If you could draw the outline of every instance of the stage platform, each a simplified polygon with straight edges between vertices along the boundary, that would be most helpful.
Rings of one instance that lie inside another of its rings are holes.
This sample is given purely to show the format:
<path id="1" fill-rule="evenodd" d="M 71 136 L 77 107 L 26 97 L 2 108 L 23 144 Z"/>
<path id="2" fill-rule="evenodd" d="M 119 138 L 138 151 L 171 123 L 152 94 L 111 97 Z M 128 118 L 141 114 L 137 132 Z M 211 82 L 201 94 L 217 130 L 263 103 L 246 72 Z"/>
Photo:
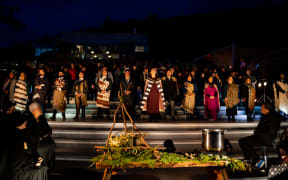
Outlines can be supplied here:
<path id="1" fill-rule="evenodd" d="M 93 121 L 96 119 L 97 113 L 98 111 L 96 106 L 95 101 L 88 101 L 88 105 L 86 108 L 86 117 L 85 121 Z M 205 112 L 204 106 L 196 106 L 194 111 L 193 118 L 195 120 L 202 120 L 206 118 L 204 116 Z M 71 102 L 73 104 L 68 104 L 66 110 L 66 117 L 68 120 L 74 118 L 76 113 L 74 101 L 72 99 Z M 180 120 L 186 120 L 187 116 L 182 108 L 178 105 L 176 105 L 175 108 L 175 119 L 173 119 L 177 121 Z M 246 117 L 245 108 L 242 106 L 238 106 L 237 114 L 235 117 L 237 121 L 247 122 L 246 121 Z M 149 116 L 146 114 L 141 113 L 141 111 L 138 105 L 136 105 L 135 109 L 136 107 L 137 120 L 148 120 Z M 225 106 L 221 106 L 218 115 L 218 120 L 227 120 L 226 112 L 226 108 Z M 117 106 L 119 103 L 119 101 L 112 101 L 110 107 L 110 119 L 113 119 L 114 114 Z M 261 116 L 260 107 L 261 106 L 256 106 L 255 109 L 254 114 L 254 118 L 255 120 L 259 120 Z M 47 108 L 46 113 L 46 117 L 49 118 L 52 116 L 52 108 Z M 57 113 L 56 118 L 61 119 L 62 117 L 61 113 Z M 107 119 L 106 114 L 103 114 L 104 118 L 103 120 Z M 169 121 L 170 117 L 167 113 L 167 121 L 168 119 Z M 80 121 L 84 121 L 82 120 L 80 119 Z"/>
<path id="2" fill-rule="evenodd" d="M 187 120 L 184 111 L 178 106 L 176 106 L 176 116 L 175 120 L 170 120 L 168 115 L 166 120 L 158 120 L 150 123 L 148 115 L 141 115 L 141 111 L 137 108 L 138 119 L 135 120 L 137 128 L 145 134 L 145 138 L 150 146 L 163 146 L 164 141 L 167 139 L 173 140 L 176 147 L 176 152 L 189 152 L 201 150 L 201 141 L 202 129 L 226 129 L 225 138 L 229 140 L 233 147 L 233 152 L 232 156 L 239 159 L 243 158 L 241 151 L 238 144 L 238 140 L 242 137 L 252 135 L 253 131 L 256 127 L 261 117 L 260 108 L 258 105 L 255 109 L 255 120 L 251 122 L 247 122 L 244 107 L 238 107 L 238 114 L 235 121 L 227 121 L 226 112 L 226 108 L 222 106 L 219 113 L 219 120 L 215 121 L 204 120 L 204 106 L 196 106 L 193 120 Z M 88 173 L 95 177 L 101 177 L 101 172 L 90 170 L 85 170 L 89 165 L 89 160 L 97 154 L 93 146 L 95 145 L 104 146 L 110 129 L 112 125 L 112 121 L 115 110 L 119 102 L 111 102 L 111 109 L 110 120 L 105 118 L 96 120 L 97 109 L 94 102 L 89 102 L 89 105 L 86 109 L 86 119 L 72 120 L 75 116 L 75 105 L 71 104 L 67 105 L 66 116 L 66 121 L 62 121 L 61 113 L 58 113 L 55 121 L 51 121 L 52 112 L 52 108 L 47 108 L 46 117 L 49 121 L 49 123 L 53 130 L 53 137 L 56 143 L 56 157 L 58 169 L 51 179 L 60 179 L 74 173 L 73 167 L 78 170 Z M 113 132 L 117 134 L 121 133 L 123 129 L 123 125 L 120 116 Z M 117 176 L 112 179 L 127 179 L 139 176 L 141 173 L 136 176 L 132 173 L 127 176 Z M 288 127 L 288 122 L 281 122 L 281 129 L 278 134 Z M 275 158 L 277 155 L 275 151 L 271 151 L 268 155 L 269 158 Z M 200 178 L 207 179 L 205 172 L 204 170 Z M 81 173 L 74 176 L 75 177 L 81 177 Z M 69 179 L 73 179 L 73 174 Z M 255 179 L 264 179 L 262 178 L 252 178 Z M 60 172 L 60 176 L 56 174 Z M 75 167 L 72 166 L 74 163 Z"/>

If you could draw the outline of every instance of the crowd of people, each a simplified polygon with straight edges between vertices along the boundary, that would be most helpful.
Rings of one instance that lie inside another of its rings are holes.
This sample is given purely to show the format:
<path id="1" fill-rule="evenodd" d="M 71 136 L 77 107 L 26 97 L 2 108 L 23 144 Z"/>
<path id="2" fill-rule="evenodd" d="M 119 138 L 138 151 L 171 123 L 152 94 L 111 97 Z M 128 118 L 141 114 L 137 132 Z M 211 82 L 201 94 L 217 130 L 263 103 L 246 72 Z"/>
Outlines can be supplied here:
<path id="1" fill-rule="evenodd" d="M 166 115 L 169 113 L 172 120 L 175 119 L 175 105 L 180 105 L 187 115 L 187 119 L 193 119 L 195 105 L 205 106 L 205 118 L 211 120 L 217 120 L 217 115 L 221 105 L 226 106 L 226 111 L 227 119 L 233 121 L 237 113 L 237 106 L 241 105 L 246 107 L 247 121 L 253 120 L 253 115 L 254 109 L 257 99 L 256 93 L 257 90 L 256 85 L 258 77 L 253 75 L 250 69 L 244 68 L 238 72 L 233 71 L 231 67 L 216 67 L 210 68 L 206 67 L 200 68 L 195 66 L 187 65 L 182 67 L 169 64 L 124 65 L 110 64 L 99 63 L 94 67 L 89 69 L 81 64 L 77 65 L 73 63 L 69 65 L 53 66 L 41 66 L 36 70 L 26 66 L 19 72 L 10 72 L 8 76 L 2 84 L 2 93 L 0 101 L 0 106 L 3 110 L 8 102 L 13 102 L 17 111 L 23 112 L 27 111 L 29 104 L 33 102 L 40 103 L 44 115 L 46 107 L 52 106 L 53 110 L 53 115 L 50 119 L 55 120 L 57 112 L 61 112 L 64 121 L 66 119 L 65 112 L 66 104 L 69 104 L 69 96 L 75 96 L 76 111 L 76 115 L 74 119 L 79 119 L 81 110 L 81 118 L 85 119 L 85 109 L 88 100 L 95 101 L 97 108 L 97 119 L 102 119 L 105 112 L 107 118 L 110 118 L 110 101 L 122 98 L 125 102 L 129 113 L 133 118 L 137 118 L 135 108 L 138 104 L 142 112 L 150 114 L 150 121 L 156 118 L 166 119 Z M 288 100 L 287 96 L 288 88 L 284 73 L 273 84 L 274 92 L 275 106 L 276 110 L 284 116 L 288 113 Z"/>
<path id="2" fill-rule="evenodd" d="M 106 118 L 110 118 L 110 102 L 117 99 L 123 101 L 128 112 L 133 119 L 137 119 L 136 108 L 138 104 L 143 113 L 148 113 L 151 121 L 158 118 L 165 119 L 169 113 L 171 119 L 175 119 L 175 105 L 180 105 L 187 115 L 187 119 L 192 119 L 195 106 L 200 105 L 205 107 L 205 118 L 215 122 L 221 105 L 226 106 L 227 119 L 233 121 L 237 112 L 237 106 L 242 105 L 246 107 L 247 121 L 253 120 L 253 113 L 256 101 L 256 89 L 257 77 L 253 76 L 250 70 L 246 69 L 241 72 L 234 72 L 230 67 L 210 68 L 199 68 L 192 66 L 181 67 L 170 65 L 118 65 L 106 66 L 102 63 L 98 63 L 96 68 L 88 69 L 80 64 L 76 67 L 73 62 L 69 67 L 64 65 L 54 68 L 43 66 L 36 69 L 27 66 L 18 72 L 10 72 L 2 84 L 2 89 L 0 102 L 1 110 L 1 137 L 12 137 L 13 140 L 4 139 L 1 151 L 2 158 L 0 162 L 0 176 L 15 180 L 25 177 L 29 179 L 47 179 L 47 171 L 54 168 L 55 154 L 55 144 L 51 136 L 52 131 L 45 117 L 45 109 L 51 104 L 53 115 L 49 118 L 55 121 L 57 112 L 61 112 L 63 120 L 67 119 L 65 115 L 66 106 L 69 102 L 69 96 L 74 96 L 76 109 L 75 120 L 79 119 L 81 109 L 81 118 L 85 120 L 85 110 L 88 100 L 95 101 L 97 108 L 97 119 L 104 119 L 103 114 L 106 113 Z M 285 74 L 281 73 L 278 79 L 273 82 L 274 98 L 274 104 L 264 104 L 261 109 L 263 115 L 257 128 L 252 136 L 240 139 L 239 143 L 246 159 L 252 159 L 252 163 L 258 166 L 263 165 L 253 149 L 253 145 L 270 144 L 275 137 L 280 125 L 279 114 L 283 119 L 288 112 L 288 84 L 285 79 Z M 273 114 L 276 109 L 277 115 Z"/>

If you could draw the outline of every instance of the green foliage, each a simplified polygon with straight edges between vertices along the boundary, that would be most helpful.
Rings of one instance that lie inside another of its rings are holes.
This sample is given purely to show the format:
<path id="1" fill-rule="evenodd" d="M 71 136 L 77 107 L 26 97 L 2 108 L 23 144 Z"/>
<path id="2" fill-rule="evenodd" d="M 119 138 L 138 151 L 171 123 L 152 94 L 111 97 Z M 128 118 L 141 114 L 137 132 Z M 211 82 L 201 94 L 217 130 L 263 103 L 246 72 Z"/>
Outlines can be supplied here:
<path id="1" fill-rule="evenodd" d="M 118 147 L 105 147 L 104 150 L 106 153 L 104 157 L 102 153 L 90 160 L 93 164 L 102 162 L 101 163 L 106 165 L 114 169 L 125 169 L 128 164 L 135 163 L 145 164 L 146 167 L 154 168 L 155 163 L 161 163 L 169 165 L 170 164 L 174 164 L 184 162 L 192 162 L 196 164 L 210 163 L 219 164 L 219 165 L 225 163 L 227 167 L 233 171 L 247 171 L 247 170 L 251 171 L 250 167 L 242 161 L 236 159 L 230 158 L 224 155 L 202 154 L 188 154 L 182 155 L 174 153 L 160 152 L 154 150 L 156 149 L 152 147 L 147 149 L 144 149 L 139 146 L 136 146 L 132 148 Z"/>
<path id="2" fill-rule="evenodd" d="M 166 164 L 169 163 L 173 164 L 176 163 L 181 162 L 188 161 L 188 160 L 185 156 L 174 153 L 169 153 L 165 152 L 161 154 L 161 159 L 158 161 Z"/>
<path id="3" fill-rule="evenodd" d="M 251 172 L 252 168 L 251 170 L 251 166 L 250 166 L 246 163 L 240 160 L 235 159 L 231 158 L 232 159 L 229 159 L 227 163 L 227 167 L 233 171 L 233 172 L 238 171 L 247 171 Z"/>
<path id="4" fill-rule="evenodd" d="M 102 147 L 106 155 L 100 154 L 89 161 L 94 165 L 96 163 L 100 163 L 109 167 L 112 169 L 125 169 L 129 164 L 134 163 L 138 163 L 151 168 L 154 168 L 155 164 L 158 163 L 165 165 L 171 165 L 179 163 L 190 162 L 194 164 L 203 164 L 212 163 L 218 165 L 222 165 L 225 161 L 225 165 L 233 171 L 243 171 L 252 170 L 249 166 L 242 161 L 230 158 L 225 155 L 217 154 L 188 154 L 182 155 L 174 153 L 160 152 L 153 147 L 149 148 L 143 148 L 140 140 L 140 143 L 135 143 L 139 146 L 133 146 L 133 138 L 142 139 L 141 135 L 135 135 L 131 133 L 126 134 L 124 133 L 119 136 L 114 136 L 109 139 L 109 146 Z"/>

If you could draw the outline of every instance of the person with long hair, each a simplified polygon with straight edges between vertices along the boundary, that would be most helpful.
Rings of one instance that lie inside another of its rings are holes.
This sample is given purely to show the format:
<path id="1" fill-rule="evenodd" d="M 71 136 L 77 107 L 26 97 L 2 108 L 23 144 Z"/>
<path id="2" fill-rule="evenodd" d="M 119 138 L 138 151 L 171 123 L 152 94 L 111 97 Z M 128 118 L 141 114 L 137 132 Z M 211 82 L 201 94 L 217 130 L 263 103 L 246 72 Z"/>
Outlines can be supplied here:
<path id="1" fill-rule="evenodd" d="M 146 79 L 144 90 L 144 95 L 142 100 L 141 107 L 142 111 L 147 112 L 150 116 L 150 121 L 153 121 L 154 117 L 155 119 L 157 115 L 161 114 L 161 116 L 162 120 L 164 118 L 165 108 L 166 106 L 164 93 L 161 79 L 157 77 L 157 68 L 152 68 L 150 72 L 150 78 Z"/>
<path id="2" fill-rule="evenodd" d="M 185 92 L 183 101 L 181 106 L 185 111 L 187 115 L 187 119 L 191 119 L 194 112 L 195 104 L 195 100 L 197 87 L 195 83 L 194 83 L 191 75 L 189 75 L 188 74 L 187 79 L 184 83 L 185 89 L 186 92 Z"/>
<path id="3" fill-rule="evenodd" d="M 213 82 L 213 78 L 211 75 L 208 79 L 208 83 L 206 84 L 205 85 L 204 92 L 203 97 L 204 95 L 204 100 L 205 114 L 206 118 L 207 118 L 210 120 L 217 120 L 217 115 L 220 109 L 219 96 L 219 92 L 216 85 Z"/>

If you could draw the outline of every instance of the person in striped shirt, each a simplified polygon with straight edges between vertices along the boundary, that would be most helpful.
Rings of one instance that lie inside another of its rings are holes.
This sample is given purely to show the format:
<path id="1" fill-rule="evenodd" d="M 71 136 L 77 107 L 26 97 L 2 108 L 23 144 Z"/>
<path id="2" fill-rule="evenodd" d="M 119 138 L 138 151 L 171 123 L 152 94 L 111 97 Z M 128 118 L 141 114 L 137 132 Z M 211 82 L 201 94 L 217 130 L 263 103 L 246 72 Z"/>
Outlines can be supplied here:
<path id="1" fill-rule="evenodd" d="M 23 72 L 21 72 L 19 78 L 16 83 L 15 85 L 13 101 L 16 103 L 15 108 L 17 111 L 24 112 L 26 111 L 28 100 L 30 88 L 29 84 L 26 81 L 26 74 Z"/>

